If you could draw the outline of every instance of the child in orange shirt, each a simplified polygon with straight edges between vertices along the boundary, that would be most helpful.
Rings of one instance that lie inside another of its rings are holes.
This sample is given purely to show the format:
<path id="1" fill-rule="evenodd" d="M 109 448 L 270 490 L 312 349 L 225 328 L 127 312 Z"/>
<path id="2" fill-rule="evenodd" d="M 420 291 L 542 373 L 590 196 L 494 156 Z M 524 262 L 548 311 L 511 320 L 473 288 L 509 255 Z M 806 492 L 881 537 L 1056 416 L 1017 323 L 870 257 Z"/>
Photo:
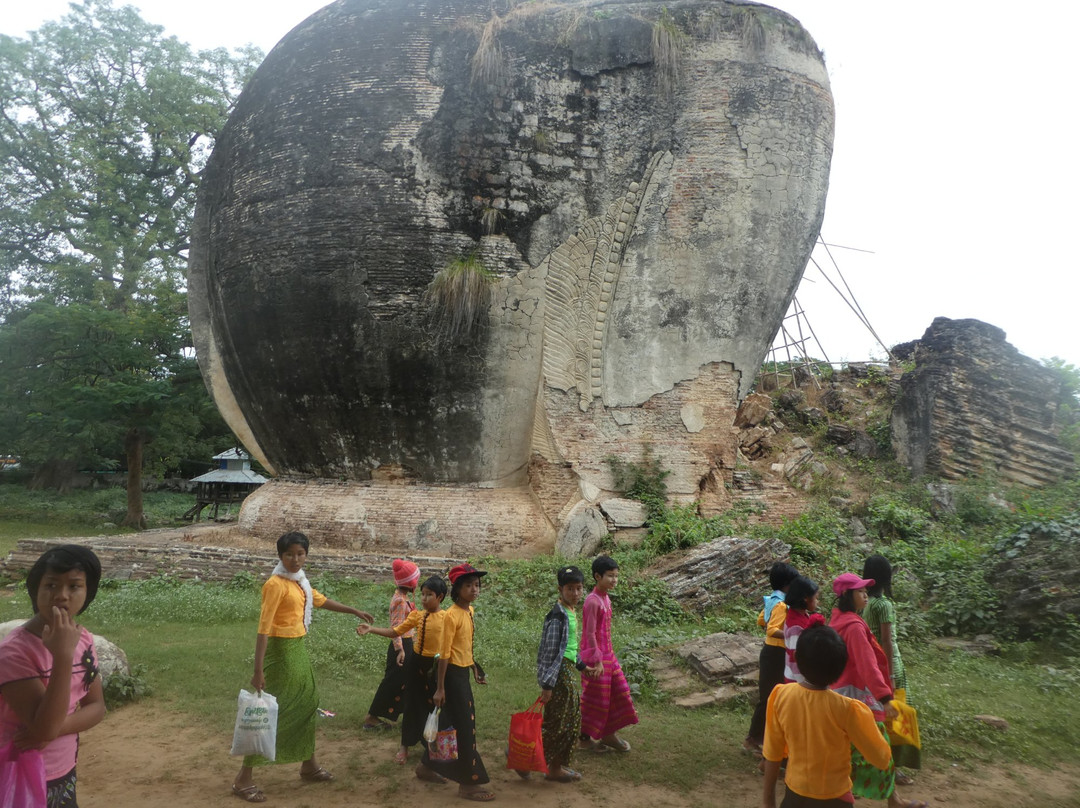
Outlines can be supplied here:
<path id="1" fill-rule="evenodd" d="M 869 708 L 860 702 L 843 696 L 828 687 L 842 675 L 847 663 L 847 649 L 837 631 L 818 624 L 802 631 L 795 650 L 796 660 L 804 681 L 780 685 L 773 690 L 767 705 L 765 737 L 762 751 L 765 759 L 762 808 L 776 808 L 775 788 L 782 759 L 787 758 L 786 792 L 780 808 L 849 808 L 853 803 L 851 772 L 851 745 L 855 746 L 872 765 L 885 769 L 891 761 L 891 750 L 879 731 Z"/>

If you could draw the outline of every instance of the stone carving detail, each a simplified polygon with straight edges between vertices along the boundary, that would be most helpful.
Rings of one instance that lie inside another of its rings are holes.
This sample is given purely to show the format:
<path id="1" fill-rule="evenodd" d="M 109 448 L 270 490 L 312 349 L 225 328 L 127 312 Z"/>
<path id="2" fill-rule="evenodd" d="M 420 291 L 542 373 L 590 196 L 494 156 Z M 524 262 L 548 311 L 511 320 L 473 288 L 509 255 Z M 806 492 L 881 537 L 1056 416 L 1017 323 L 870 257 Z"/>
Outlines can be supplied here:
<path id="1" fill-rule="evenodd" d="M 632 181 L 625 196 L 611 205 L 605 215 L 588 220 L 575 234 L 551 253 L 547 260 L 547 304 L 544 338 L 544 373 L 547 384 L 558 390 L 578 390 L 580 410 L 585 413 L 593 399 L 602 396 L 602 352 L 606 322 L 625 251 L 643 202 L 649 194 L 654 172 L 662 163 L 670 167 L 672 158 L 670 153 L 656 153 L 651 158 L 640 183 Z"/>

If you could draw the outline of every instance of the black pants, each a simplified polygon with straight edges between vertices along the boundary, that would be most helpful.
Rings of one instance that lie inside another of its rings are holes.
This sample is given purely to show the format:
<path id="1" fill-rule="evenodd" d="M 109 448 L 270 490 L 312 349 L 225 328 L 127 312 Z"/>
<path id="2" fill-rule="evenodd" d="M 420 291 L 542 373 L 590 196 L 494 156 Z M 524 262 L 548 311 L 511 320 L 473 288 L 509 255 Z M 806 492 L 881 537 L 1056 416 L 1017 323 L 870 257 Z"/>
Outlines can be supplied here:
<path id="1" fill-rule="evenodd" d="M 784 676 L 786 653 L 784 647 L 765 644 L 762 648 L 759 657 L 759 701 L 754 710 L 747 738 L 759 745 L 763 744 L 765 727 L 767 702 L 772 690 L 778 685 L 784 683 Z"/>
<path id="2" fill-rule="evenodd" d="M 481 785 L 490 782 L 476 743 L 475 711 L 470 681 L 472 668 L 449 665 L 444 679 L 445 701 L 440 714 L 439 726 L 440 730 L 453 727 L 457 733 L 458 759 L 451 761 L 431 761 L 429 750 L 425 749 L 422 759 L 423 765 L 451 780 L 463 785 Z"/>
<path id="3" fill-rule="evenodd" d="M 406 688 L 401 740 L 402 746 L 408 748 L 422 741 L 423 730 L 427 717 L 434 708 L 432 697 L 436 688 L 435 675 L 436 659 L 413 653 L 407 661 L 405 667 Z"/>
<path id="4" fill-rule="evenodd" d="M 405 654 L 405 664 L 400 667 L 397 663 L 397 652 L 392 641 L 388 646 L 386 666 L 383 678 L 376 692 L 368 712 L 371 716 L 395 721 L 403 713 L 405 701 L 406 670 L 412 653 L 412 638 L 402 638 L 402 643 Z"/>
<path id="5" fill-rule="evenodd" d="M 853 803 L 838 798 L 822 800 L 808 797 L 800 795 L 788 789 L 781 803 L 780 808 L 853 808 Z"/>

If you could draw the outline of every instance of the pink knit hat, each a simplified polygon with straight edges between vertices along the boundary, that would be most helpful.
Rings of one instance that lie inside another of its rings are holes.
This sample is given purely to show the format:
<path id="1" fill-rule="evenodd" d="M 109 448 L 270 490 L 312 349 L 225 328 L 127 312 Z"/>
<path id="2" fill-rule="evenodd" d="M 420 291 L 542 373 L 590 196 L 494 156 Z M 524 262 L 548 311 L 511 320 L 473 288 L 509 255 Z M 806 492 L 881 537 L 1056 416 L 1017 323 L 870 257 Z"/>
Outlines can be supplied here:
<path id="1" fill-rule="evenodd" d="M 392 564 L 393 573 L 395 585 L 405 587 L 414 586 L 419 579 L 420 573 L 419 567 L 414 563 L 410 561 L 402 559 L 395 559 Z"/>

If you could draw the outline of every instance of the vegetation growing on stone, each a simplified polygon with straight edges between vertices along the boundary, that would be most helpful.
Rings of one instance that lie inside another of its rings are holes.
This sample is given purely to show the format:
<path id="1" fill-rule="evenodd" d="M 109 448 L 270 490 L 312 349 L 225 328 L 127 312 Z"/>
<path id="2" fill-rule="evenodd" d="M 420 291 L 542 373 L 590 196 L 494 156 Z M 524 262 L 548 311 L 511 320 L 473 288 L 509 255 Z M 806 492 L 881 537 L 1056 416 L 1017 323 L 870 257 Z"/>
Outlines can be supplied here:
<path id="1" fill-rule="evenodd" d="M 651 49 L 654 64 L 658 72 L 661 88 L 669 92 L 677 82 L 680 68 L 682 53 L 686 46 L 687 34 L 680 29 L 669 11 L 666 7 L 662 7 L 660 16 L 653 24 L 652 30 Z"/>
<path id="2" fill-rule="evenodd" d="M 477 254 L 473 253 L 453 260 L 435 275 L 424 294 L 424 301 L 429 323 L 434 335 L 452 343 L 472 336 L 485 321 L 491 297 L 491 287 L 495 278 L 494 274 L 484 266 Z"/>
<path id="3" fill-rule="evenodd" d="M 471 84 L 492 85 L 497 84 L 503 74 L 505 67 L 502 48 L 497 38 L 499 30 L 503 27 L 503 20 L 497 15 L 493 14 L 482 29 L 479 42 L 471 61 Z"/>

